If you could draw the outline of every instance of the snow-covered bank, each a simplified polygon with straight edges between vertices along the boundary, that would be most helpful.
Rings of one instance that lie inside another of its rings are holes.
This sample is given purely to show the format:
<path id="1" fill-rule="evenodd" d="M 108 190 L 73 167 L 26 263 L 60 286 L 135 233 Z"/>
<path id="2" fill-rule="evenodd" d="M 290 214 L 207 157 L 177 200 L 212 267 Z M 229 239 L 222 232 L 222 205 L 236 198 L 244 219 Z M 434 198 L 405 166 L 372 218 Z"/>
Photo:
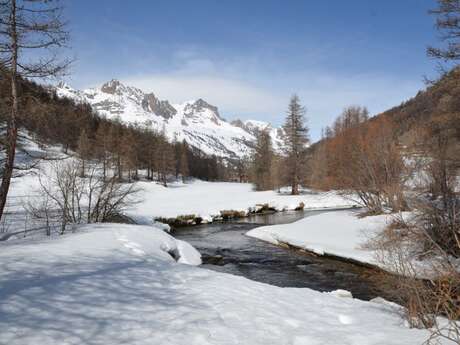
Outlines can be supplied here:
<path id="1" fill-rule="evenodd" d="M 248 236 L 255 237 L 276 244 L 285 243 L 311 251 L 321 255 L 325 254 L 329 254 L 358 261 L 375 265 L 381 265 L 376 258 L 374 252 L 363 248 L 363 244 L 384 228 L 390 220 L 389 215 L 372 216 L 361 218 L 357 217 L 358 211 L 337 211 L 335 212 L 329 212 L 305 218 L 290 224 L 277 225 L 261 227 L 252 230 L 247 233 Z"/>
<path id="2" fill-rule="evenodd" d="M 311 345 L 315 344 L 418 345 L 428 336 L 426 331 L 406 328 L 392 306 L 340 297 L 341 293 L 321 293 L 308 289 L 280 288 L 251 281 L 243 278 L 176 263 L 171 255 L 194 261 L 190 246 L 185 253 L 174 239 L 162 231 L 150 227 L 131 225 L 105 224 L 84 226 L 76 233 L 39 241 L 19 240 L 0 243 L 0 343 L 12 345 L 21 344 L 181 344 L 201 345 L 210 344 L 298 344 Z"/>
<path id="3" fill-rule="evenodd" d="M 167 188 L 151 182 L 139 182 L 138 186 L 142 191 L 140 197 L 142 201 L 133 207 L 127 214 L 140 223 L 150 224 L 153 217 L 173 218 L 182 215 L 194 215 L 209 221 L 215 216 L 220 215 L 220 211 L 231 210 L 246 212 L 257 205 L 266 204 L 277 210 L 294 210 L 300 203 L 304 204 L 305 209 L 344 208 L 355 206 L 354 202 L 344 198 L 333 192 L 327 193 L 312 193 L 293 196 L 272 191 L 254 192 L 251 184 L 245 183 L 207 182 L 196 180 L 186 184 L 172 184 Z"/>

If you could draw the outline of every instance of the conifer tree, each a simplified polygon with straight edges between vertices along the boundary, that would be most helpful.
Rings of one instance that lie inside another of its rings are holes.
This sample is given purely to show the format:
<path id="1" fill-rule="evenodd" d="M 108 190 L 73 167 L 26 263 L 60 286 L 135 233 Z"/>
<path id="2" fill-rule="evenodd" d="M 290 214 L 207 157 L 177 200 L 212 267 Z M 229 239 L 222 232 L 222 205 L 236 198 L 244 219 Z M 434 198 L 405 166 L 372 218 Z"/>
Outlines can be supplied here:
<path id="1" fill-rule="evenodd" d="M 283 125 L 284 135 L 283 135 L 285 162 L 284 168 L 287 181 L 291 187 L 291 194 L 296 196 L 299 192 L 299 186 L 304 176 L 304 168 L 306 157 L 306 147 L 309 141 L 308 134 L 308 129 L 305 124 L 305 108 L 300 103 L 299 97 L 297 95 L 293 95 L 290 101 L 284 126 Z"/>

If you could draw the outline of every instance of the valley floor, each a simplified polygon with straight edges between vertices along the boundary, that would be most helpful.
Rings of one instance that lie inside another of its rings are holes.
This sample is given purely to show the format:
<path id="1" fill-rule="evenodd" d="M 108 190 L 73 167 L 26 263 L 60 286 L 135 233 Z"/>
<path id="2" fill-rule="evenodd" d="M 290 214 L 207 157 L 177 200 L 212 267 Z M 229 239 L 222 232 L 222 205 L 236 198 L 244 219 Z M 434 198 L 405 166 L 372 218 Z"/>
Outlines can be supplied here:
<path id="1" fill-rule="evenodd" d="M 152 222 L 153 217 L 175 217 L 182 214 L 194 214 L 207 218 L 229 209 L 246 211 L 257 204 L 267 203 L 278 209 L 293 209 L 303 202 L 306 208 L 346 208 L 354 204 L 333 193 L 291 196 L 269 192 L 252 192 L 250 184 L 194 182 L 189 184 L 175 184 L 168 189 L 153 183 L 141 182 L 142 201 L 129 210 L 129 215 L 147 225 L 98 224 L 73 227 L 66 235 L 52 237 L 20 235 L 0 243 L 0 344 L 86 344 L 201 344 L 291 344 L 396 345 L 421 344 L 428 335 L 428 331 L 408 329 L 399 315 L 399 307 L 380 300 L 366 302 L 348 297 L 343 293 L 322 293 L 308 289 L 281 288 L 193 266 L 200 263 L 199 253 L 187 243 L 176 240 Z M 345 222 L 335 217 L 335 224 L 323 223 L 324 227 L 302 225 L 296 230 L 283 232 L 283 240 L 297 239 L 296 233 L 304 229 L 307 242 L 313 240 L 315 251 L 328 251 L 325 240 L 332 239 L 339 245 L 352 242 Z M 35 177 L 30 176 L 14 181 L 10 207 L 14 216 L 9 231 L 20 230 L 27 220 L 20 211 L 21 206 L 37 185 Z M 258 231 L 268 236 L 282 236 L 272 228 Z M 355 254 L 338 250 L 335 254 L 349 256 Z M 337 220 L 345 228 L 337 227 Z"/>
<path id="2" fill-rule="evenodd" d="M 207 182 L 195 180 L 187 184 L 175 183 L 166 188 L 159 184 L 148 182 L 139 182 L 138 186 L 142 191 L 140 195 L 141 202 L 134 206 L 128 213 L 132 217 L 138 222 L 147 223 L 151 222 L 152 217 L 176 217 L 180 215 L 194 215 L 210 221 L 213 216 L 220 216 L 220 211 L 231 210 L 247 212 L 250 208 L 254 209 L 258 205 L 268 204 L 272 208 L 279 210 L 293 210 L 303 202 L 305 209 L 342 208 L 347 208 L 357 205 L 352 200 L 346 199 L 334 192 L 324 193 L 318 193 L 306 190 L 302 195 L 291 196 L 287 190 L 283 190 L 279 193 L 271 191 L 254 192 L 251 183 Z"/>

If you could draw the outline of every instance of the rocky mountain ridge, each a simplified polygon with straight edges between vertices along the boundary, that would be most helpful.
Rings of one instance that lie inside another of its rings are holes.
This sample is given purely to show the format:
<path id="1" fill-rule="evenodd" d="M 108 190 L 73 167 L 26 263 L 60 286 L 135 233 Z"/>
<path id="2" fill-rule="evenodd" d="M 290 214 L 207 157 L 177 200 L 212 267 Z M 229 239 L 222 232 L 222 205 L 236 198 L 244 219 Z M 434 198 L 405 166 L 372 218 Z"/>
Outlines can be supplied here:
<path id="1" fill-rule="evenodd" d="M 59 83 L 55 88 L 56 94 L 60 97 L 67 97 L 79 102 L 85 102 L 91 105 L 93 109 L 106 118 L 120 121 L 129 124 L 137 124 L 143 126 L 148 126 L 159 131 L 164 130 L 170 140 L 184 140 L 190 145 L 199 149 L 207 154 L 230 158 L 239 158 L 249 155 L 254 143 L 257 131 L 267 128 L 271 134 L 275 149 L 280 149 L 282 130 L 273 127 L 267 122 L 251 120 L 244 121 L 238 120 L 228 122 L 221 117 L 217 107 L 201 99 L 185 102 L 181 104 L 172 104 L 168 101 L 159 99 L 154 93 L 147 93 L 138 88 L 125 85 L 115 78 L 99 87 L 82 90 L 77 90 L 64 83 Z"/>

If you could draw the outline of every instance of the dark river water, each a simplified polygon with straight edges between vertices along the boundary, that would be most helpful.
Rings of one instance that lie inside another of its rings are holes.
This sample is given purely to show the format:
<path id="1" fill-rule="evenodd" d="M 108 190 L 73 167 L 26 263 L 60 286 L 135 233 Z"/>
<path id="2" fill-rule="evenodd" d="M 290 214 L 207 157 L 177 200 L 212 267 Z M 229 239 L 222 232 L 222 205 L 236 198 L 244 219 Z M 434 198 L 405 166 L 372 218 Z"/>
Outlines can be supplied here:
<path id="1" fill-rule="evenodd" d="M 293 222 L 299 219 L 328 211 L 296 211 L 253 216 L 233 222 L 225 222 L 200 225 L 177 229 L 172 233 L 176 238 L 187 241 L 200 251 L 203 261 L 203 267 L 217 271 L 243 276 L 249 279 L 282 287 L 306 287 L 321 291 L 329 291 L 340 289 L 351 291 L 354 297 L 367 300 L 379 296 L 385 295 L 372 280 L 373 270 L 350 263 L 328 258 L 320 257 L 289 249 L 282 248 L 260 240 L 245 236 L 246 232 L 257 227 L 270 224 L 281 224 Z"/>

